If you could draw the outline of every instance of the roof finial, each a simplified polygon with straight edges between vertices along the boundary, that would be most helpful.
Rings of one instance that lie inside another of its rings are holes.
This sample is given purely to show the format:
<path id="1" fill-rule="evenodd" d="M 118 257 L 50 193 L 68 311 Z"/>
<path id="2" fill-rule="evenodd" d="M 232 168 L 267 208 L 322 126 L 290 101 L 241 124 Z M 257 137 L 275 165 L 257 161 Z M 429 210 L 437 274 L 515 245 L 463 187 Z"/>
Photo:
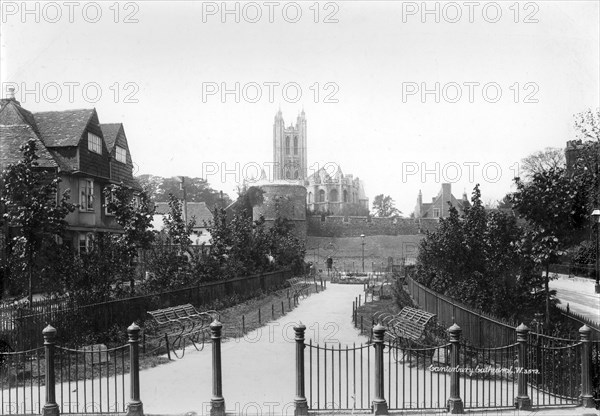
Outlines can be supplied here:
<path id="1" fill-rule="evenodd" d="M 8 88 L 7 99 L 15 99 L 15 93 L 14 95 L 15 89 L 15 88 L 11 86 L 11 87 Z"/>

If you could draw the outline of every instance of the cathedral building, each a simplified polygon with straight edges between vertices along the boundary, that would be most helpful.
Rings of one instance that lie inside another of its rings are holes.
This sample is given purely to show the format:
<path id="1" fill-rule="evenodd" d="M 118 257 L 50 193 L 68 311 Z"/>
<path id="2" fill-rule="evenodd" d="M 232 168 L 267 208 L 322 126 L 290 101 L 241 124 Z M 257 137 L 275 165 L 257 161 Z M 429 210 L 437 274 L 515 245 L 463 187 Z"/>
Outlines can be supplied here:
<path id="1" fill-rule="evenodd" d="M 306 189 L 306 201 L 308 210 L 336 215 L 367 215 L 369 211 L 369 202 L 366 196 L 363 183 L 359 178 L 355 178 L 350 174 L 344 174 L 340 166 L 329 162 L 314 172 L 309 172 L 307 154 L 307 123 L 304 111 L 299 114 L 295 123 L 286 128 L 280 109 L 275 116 L 273 131 L 273 180 L 278 181 L 285 181 L 303 185 Z"/>

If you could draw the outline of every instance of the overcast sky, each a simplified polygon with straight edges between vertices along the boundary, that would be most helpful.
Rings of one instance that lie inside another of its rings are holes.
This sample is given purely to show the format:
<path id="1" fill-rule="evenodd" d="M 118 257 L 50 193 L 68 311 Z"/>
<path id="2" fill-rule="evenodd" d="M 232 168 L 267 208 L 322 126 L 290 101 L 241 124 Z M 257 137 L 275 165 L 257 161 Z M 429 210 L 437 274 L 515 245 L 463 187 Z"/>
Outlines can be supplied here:
<path id="1" fill-rule="evenodd" d="M 283 2 L 227 3 L 228 14 L 220 2 L 119 2 L 27 3 L 6 1 L 2 3 L 0 72 L 3 97 L 10 85 L 17 85 L 16 97 L 30 112 L 96 107 L 101 123 L 123 122 L 138 174 L 205 176 L 213 187 L 231 194 L 244 175 L 252 176 L 256 166 L 267 166 L 272 160 L 273 117 L 280 106 L 288 126 L 303 108 L 307 116 L 309 172 L 330 162 L 363 180 L 370 201 L 378 193 L 390 194 L 406 216 L 413 211 L 419 188 L 427 200 L 436 195 L 442 182 L 451 182 L 457 198 L 480 182 L 484 201 L 497 200 L 512 189 L 512 179 L 522 158 L 545 147 L 564 147 L 566 141 L 574 138 L 573 114 L 600 106 L 599 1 L 485 2 L 428 2 L 425 11 L 422 2 Z M 223 88 L 233 92 L 222 96 Z"/>

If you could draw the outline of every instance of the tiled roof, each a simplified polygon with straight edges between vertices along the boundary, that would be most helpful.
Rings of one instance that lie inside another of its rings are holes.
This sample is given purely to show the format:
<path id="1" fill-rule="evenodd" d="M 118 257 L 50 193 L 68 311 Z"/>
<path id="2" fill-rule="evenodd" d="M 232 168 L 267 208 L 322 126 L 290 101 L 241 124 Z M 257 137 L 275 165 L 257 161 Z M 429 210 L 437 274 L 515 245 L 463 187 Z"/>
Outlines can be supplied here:
<path id="1" fill-rule="evenodd" d="M 26 143 L 32 137 L 36 142 L 36 154 L 40 157 L 37 160 L 39 167 L 48 168 L 54 168 L 58 167 L 52 156 L 38 137 L 30 125 L 14 125 L 8 126 L 0 125 L 0 168 L 4 169 L 9 164 L 15 163 L 23 159 L 23 155 L 19 149 L 21 145 Z"/>
<path id="2" fill-rule="evenodd" d="M 210 223 L 213 219 L 213 215 L 211 211 L 207 207 L 205 202 L 187 202 L 187 215 L 188 219 L 195 218 L 195 228 L 200 228 L 204 227 L 204 222 Z M 155 214 L 160 215 L 166 215 L 169 211 L 169 206 L 167 202 L 156 202 L 155 205 Z"/>
<path id="3" fill-rule="evenodd" d="M 107 124 L 100 124 L 100 125 L 109 154 L 112 153 L 118 134 L 122 127 L 122 123 L 109 123 Z"/>
<path id="4" fill-rule="evenodd" d="M 73 110 L 33 113 L 41 136 L 47 147 L 77 146 L 90 119 L 95 112 L 95 109 L 80 109 Z"/>
<path id="5" fill-rule="evenodd" d="M 4 125 L 27 124 L 31 126 L 33 130 L 37 133 L 39 132 L 34 118 L 31 112 L 21 107 L 18 101 L 7 99 L 2 99 L 1 102 L 0 121 L 0 125 Z"/>

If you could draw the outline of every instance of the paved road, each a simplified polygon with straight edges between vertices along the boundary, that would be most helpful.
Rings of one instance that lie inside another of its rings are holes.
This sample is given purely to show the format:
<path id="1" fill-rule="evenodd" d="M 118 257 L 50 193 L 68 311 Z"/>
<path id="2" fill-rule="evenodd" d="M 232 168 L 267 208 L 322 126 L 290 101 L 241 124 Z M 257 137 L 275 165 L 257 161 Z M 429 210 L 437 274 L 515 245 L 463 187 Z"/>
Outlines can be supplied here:
<path id="1" fill-rule="evenodd" d="M 566 308 L 569 304 L 569 309 L 573 312 L 580 314 L 599 323 L 600 323 L 600 294 L 595 294 L 595 283 L 592 279 L 578 278 L 570 278 L 566 275 L 559 275 L 558 279 L 550 281 L 550 288 L 557 290 L 557 296 L 561 301 L 561 307 Z"/>

